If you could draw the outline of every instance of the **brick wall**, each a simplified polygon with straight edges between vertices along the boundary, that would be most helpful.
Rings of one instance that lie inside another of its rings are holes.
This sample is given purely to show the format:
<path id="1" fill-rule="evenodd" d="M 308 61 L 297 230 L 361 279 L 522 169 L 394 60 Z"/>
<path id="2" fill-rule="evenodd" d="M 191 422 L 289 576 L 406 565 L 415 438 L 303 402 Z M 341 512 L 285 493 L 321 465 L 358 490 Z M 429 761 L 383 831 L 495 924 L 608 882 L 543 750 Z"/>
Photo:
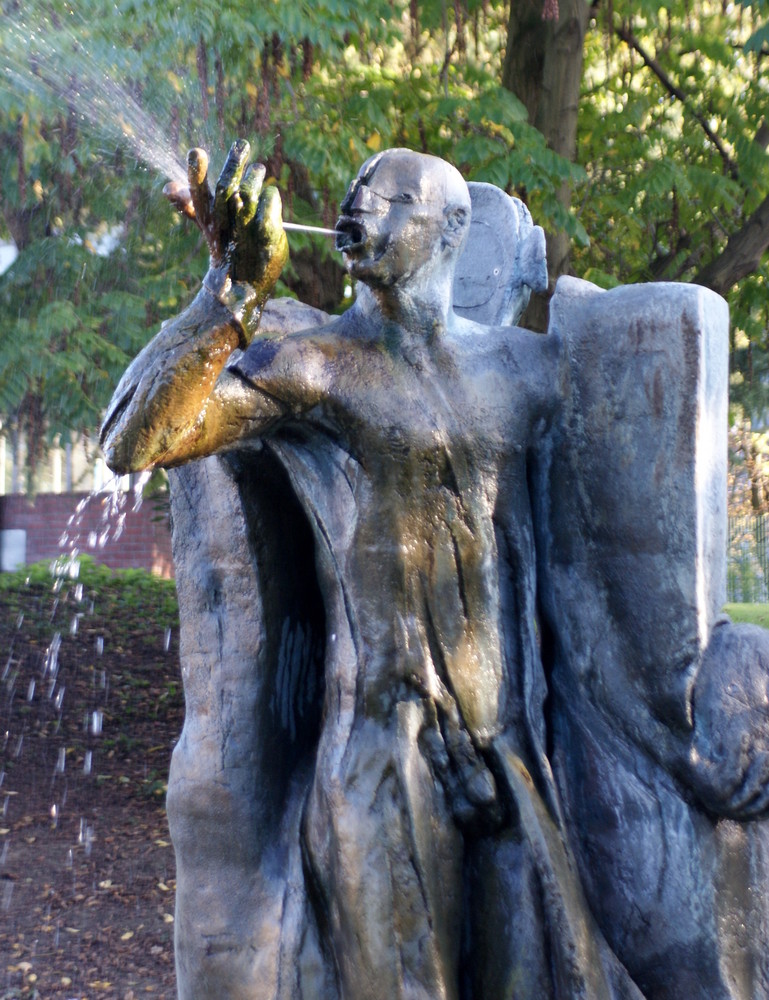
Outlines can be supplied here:
<path id="1" fill-rule="evenodd" d="M 72 546 L 110 568 L 144 568 L 167 579 L 173 576 L 170 533 L 167 519 L 151 501 L 145 500 L 137 511 L 133 510 L 134 494 L 45 493 L 31 498 L 19 494 L 0 496 L 0 531 L 23 530 L 26 534 L 26 563 L 55 558 Z M 59 542 L 65 533 L 69 538 L 63 548 Z M 115 509 L 122 500 L 122 510 Z"/>

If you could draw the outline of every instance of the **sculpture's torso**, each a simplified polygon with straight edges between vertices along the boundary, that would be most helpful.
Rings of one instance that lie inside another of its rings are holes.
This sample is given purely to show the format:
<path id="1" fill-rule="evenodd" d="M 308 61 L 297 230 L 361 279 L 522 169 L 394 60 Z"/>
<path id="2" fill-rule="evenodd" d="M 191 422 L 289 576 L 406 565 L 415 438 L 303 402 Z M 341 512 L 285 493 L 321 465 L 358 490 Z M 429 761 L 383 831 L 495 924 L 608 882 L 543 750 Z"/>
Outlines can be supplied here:
<path id="1" fill-rule="evenodd" d="M 354 528 L 343 538 L 318 537 L 318 549 L 331 548 L 330 571 L 342 578 L 358 664 L 354 675 L 356 711 L 384 720 L 399 699 L 429 693 L 446 684 L 474 736 L 483 741 L 504 726 L 506 691 L 505 653 L 501 647 L 500 588 L 499 537 L 528 523 L 526 468 L 528 448 L 551 417 L 558 345 L 518 329 L 490 330 L 462 321 L 427 344 L 395 328 L 375 335 L 352 310 L 329 328 L 290 336 L 278 344 L 257 342 L 238 365 L 255 385 L 286 405 L 291 415 L 271 432 L 278 442 L 299 431 L 303 438 L 329 438 L 349 456 L 347 480 L 354 497 Z"/>

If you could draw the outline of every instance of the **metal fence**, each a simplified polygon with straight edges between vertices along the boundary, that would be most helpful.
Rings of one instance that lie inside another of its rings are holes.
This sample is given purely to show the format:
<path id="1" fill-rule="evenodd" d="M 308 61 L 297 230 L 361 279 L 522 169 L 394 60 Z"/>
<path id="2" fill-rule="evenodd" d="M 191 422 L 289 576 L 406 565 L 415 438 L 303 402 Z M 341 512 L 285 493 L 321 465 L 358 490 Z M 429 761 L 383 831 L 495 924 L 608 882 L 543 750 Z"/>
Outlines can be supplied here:
<path id="1" fill-rule="evenodd" d="M 767 529 L 769 525 L 769 515 L 743 516 L 728 517 L 727 597 L 729 602 L 769 603 L 769 553 L 767 549 Z"/>

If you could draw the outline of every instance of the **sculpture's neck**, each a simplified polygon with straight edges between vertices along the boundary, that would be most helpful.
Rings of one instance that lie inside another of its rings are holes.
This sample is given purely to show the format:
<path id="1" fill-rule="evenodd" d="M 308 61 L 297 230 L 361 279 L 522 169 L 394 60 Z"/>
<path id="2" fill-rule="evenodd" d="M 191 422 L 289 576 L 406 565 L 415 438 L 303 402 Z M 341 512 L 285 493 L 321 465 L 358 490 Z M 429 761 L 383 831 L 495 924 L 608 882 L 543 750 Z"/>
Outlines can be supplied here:
<path id="1" fill-rule="evenodd" d="M 398 327 L 407 339 L 415 338 L 429 342 L 450 328 L 454 318 L 452 306 L 451 281 L 447 283 L 433 284 L 427 288 L 420 288 L 413 282 L 406 287 L 393 286 L 383 289 L 361 286 L 358 291 L 356 306 L 371 321 L 383 327 Z"/>

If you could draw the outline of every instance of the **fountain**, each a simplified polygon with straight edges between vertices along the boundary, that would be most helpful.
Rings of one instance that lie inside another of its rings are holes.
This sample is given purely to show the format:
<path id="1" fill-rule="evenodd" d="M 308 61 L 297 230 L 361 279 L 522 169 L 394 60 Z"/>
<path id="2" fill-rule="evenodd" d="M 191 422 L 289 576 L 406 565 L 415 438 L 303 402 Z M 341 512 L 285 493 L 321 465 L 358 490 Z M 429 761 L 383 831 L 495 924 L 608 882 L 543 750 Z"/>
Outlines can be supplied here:
<path id="1" fill-rule="evenodd" d="M 616 998 L 769 998 L 767 866 L 769 638 L 720 618 L 724 595 L 727 311 L 721 299 L 695 286 L 653 285 L 604 291 L 571 278 L 558 285 L 545 338 L 513 327 L 530 290 L 544 283 L 541 236 L 521 205 L 488 187 L 471 191 L 448 163 L 404 149 L 371 157 L 351 184 L 334 233 L 360 294 L 342 318 L 268 299 L 287 254 L 279 197 L 248 164 L 248 144 L 235 144 L 213 195 L 202 150 L 193 151 L 186 179 L 170 172 L 173 201 L 200 225 L 211 250 L 211 267 L 195 300 L 136 358 L 115 392 L 102 432 L 109 463 L 120 472 L 160 465 L 171 468 L 186 723 L 172 760 L 168 808 L 178 867 L 175 938 L 180 997 L 340 998 Z M 67 773 L 67 753 L 55 755 L 54 782 Z"/>
<path id="2" fill-rule="evenodd" d="M 559 282 L 545 338 L 509 325 L 542 278 L 542 243 L 518 206 L 499 191 L 471 192 L 448 163 L 405 150 L 388 150 L 364 163 L 343 201 L 336 242 L 360 288 L 355 304 L 341 318 L 265 303 L 287 253 L 277 196 L 248 165 L 248 145 L 235 143 L 213 195 L 202 150 L 189 157 L 189 192 L 179 199 L 210 241 L 211 265 L 197 297 L 134 361 L 117 388 L 102 431 L 108 463 L 117 470 L 172 466 L 175 556 L 181 612 L 186 721 L 172 760 L 168 806 L 177 859 L 176 960 L 180 997 L 501 997 L 568 998 L 768 997 L 766 872 L 769 794 L 769 633 L 721 618 L 724 599 L 727 309 L 722 299 L 696 286 L 654 285 L 601 290 L 572 278 Z M 461 257 L 473 226 L 481 227 L 471 254 Z"/>

